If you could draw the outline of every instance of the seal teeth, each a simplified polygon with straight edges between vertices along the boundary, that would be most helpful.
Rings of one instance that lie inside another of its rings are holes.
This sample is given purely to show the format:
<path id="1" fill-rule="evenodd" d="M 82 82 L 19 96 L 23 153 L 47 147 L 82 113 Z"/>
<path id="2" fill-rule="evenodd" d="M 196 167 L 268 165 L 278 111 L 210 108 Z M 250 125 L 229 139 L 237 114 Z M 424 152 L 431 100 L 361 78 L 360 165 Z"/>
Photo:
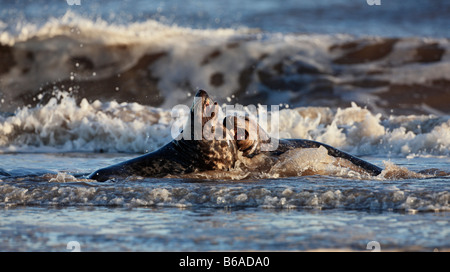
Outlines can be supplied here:
<path id="1" fill-rule="evenodd" d="M 216 114 L 216 110 L 218 110 L 218 106 L 217 102 L 212 103 L 214 102 L 212 100 L 208 98 L 205 102 L 204 113 L 204 117 L 207 117 L 214 118 Z"/>
<path id="2" fill-rule="evenodd" d="M 205 116 L 203 117 L 209 117 L 212 111 L 213 111 L 213 107 L 211 106 L 210 105 L 208 101 L 205 105 L 204 112 Z"/>

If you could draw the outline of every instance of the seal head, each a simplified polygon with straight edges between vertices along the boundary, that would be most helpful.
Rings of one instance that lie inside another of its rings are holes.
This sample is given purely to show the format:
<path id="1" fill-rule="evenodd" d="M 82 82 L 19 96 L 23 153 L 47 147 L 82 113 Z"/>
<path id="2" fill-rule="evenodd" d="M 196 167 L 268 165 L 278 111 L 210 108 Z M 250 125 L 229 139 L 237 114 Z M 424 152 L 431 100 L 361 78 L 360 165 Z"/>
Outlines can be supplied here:
<path id="1" fill-rule="evenodd" d="M 241 116 L 235 115 L 225 117 L 223 122 L 226 127 L 229 131 L 236 142 L 236 145 L 239 151 L 243 152 L 243 155 L 250 158 L 260 153 L 264 144 L 266 147 L 272 143 L 272 139 L 265 130 L 260 127 L 260 126 L 254 119 L 247 115 Z"/>
<path id="2" fill-rule="evenodd" d="M 203 90 L 199 90 L 195 95 L 193 104 L 190 111 L 190 116 L 182 132 L 184 138 L 173 142 L 177 145 L 190 154 L 196 162 L 202 169 L 211 170 L 226 170 L 233 167 L 237 159 L 236 153 L 237 149 L 236 143 L 233 139 L 232 132 L 227 129 L 218 119 L 220 108 L 216 102 Z"/>

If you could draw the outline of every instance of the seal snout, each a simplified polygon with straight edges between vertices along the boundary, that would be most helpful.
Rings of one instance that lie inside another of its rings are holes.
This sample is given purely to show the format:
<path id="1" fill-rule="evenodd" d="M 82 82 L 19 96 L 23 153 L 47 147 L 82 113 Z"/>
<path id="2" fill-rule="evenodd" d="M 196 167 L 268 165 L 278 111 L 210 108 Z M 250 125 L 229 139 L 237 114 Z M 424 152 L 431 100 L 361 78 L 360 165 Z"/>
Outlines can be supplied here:
<path id="1" fill-rule="evenodd" d="M 210 98 L 207 92 L 201 89 L 201 90 L 197 91 L 197 92 L 194 99 L 193 109 L 197 107 L 200 112 L 202 112 L 203 117 L 206 118 L 211 118 L 215 116 L 215 111 L 217 110 L 218 106 L 217 102 L 216 102 Z"/>
<path id="2" fill-rule="evenodd" d="M 203 90 L 198 90 L 195 96 L 196 97 L 198 97 L 207 98 L 208 96 L 207 92 Z"/>

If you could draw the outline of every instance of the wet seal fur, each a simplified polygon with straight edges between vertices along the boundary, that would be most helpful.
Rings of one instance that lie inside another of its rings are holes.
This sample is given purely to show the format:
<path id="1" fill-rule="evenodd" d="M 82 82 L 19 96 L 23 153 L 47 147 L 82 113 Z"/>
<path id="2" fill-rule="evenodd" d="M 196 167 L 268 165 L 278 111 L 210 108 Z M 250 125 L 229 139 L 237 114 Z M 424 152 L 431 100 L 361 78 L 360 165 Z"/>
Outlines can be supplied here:
<path id="1" fill-rule="evenodd" d="M 261 128 L 258 123 L 247 115 L 243 116 L 234 116 L 227 116 L 223 122 L 225 127 L 229 128 L 236 142 L 238 150 L 243 153 L 242 155 L 248 158 L 252 158 L 260 153 L 264 153 L 272 157 L 277 157 L 290 150 L 301 148 L 315 148 L 324 147 L 327 151 L 329 156 L 346 160 L 351 163 L 346 165 L 351 167 L 354 166 L 358 167 L 373 176 L 379 175 L 383 169 L 377 166 L 329 145 L 319 142 L 310 140 L 298 139 L 275 139 L 270 137 L 265 130 Z M 261 148 L 264 143 L 265 148 Z M 273 145 L 271 149 L 270 145 Z"/>
<path id="2" fill-rule="evenodd" d="M 217 127 L 213 125 L 208 126 L 207 123 L 212 124 L 217 120 L 218 105 L 208 95 L 205 91 L 201 90 L 195 94 L 193 105 L 190 110 L 190 115 L 185 125 L 181 134 L 190 136 L 189 139 L 178 137 L 159 149 L 155 151 L 127 161 L 98 170 L 90 174 L 88 178 L 103 182 L 117 177 L 124 178 L 131 176 L 152 177 L 161 177 L 171 174 L 185 174 L 198 171 L 217 170 L 227 170 L 233 168 L 237 158 L 237 147 L 232 135 L 226 135 L 230 132 L 224 127 Z M 224 135 L 218 140 L 210 136 L 218 131 Z M 196 130 L 193 127 L 199 125 L 204 129 Z M 220 126 L 222 122 L 216 123 Z"/>
<path id="3" fill-rule="evenodd" d="M 163 177 L 169 174 L 186 174 L 194 172 L 213 170 L 228 170 L 234 168 L 240 151 L 244 157 L 251 158 L 261 153 L 264 153 L 275 159 L 290 150 L 301 148 L 315 148 L 324 147 L 330 156 L 342 159 L 349 162 L 348 167 L 356 166 L 374 176 L 378 175 L 382 172 L 381 168 L 359 158 L 333 147 L 317 141 L 298 139 L 273 139 L 261 128 L 257 122 L 247 116 L 242 117 L 232 116 L 227 116 L 221 123 L 217 121 L 219 106 L 208 95 L 205 91 L 199 90 L 195 96 L 188 120 L 180 134 L 188 135 L 187 139 L 178 137 L 159 149 L 155 151 L 127 161 L 97 170 L 88 177 L 101 182 L 116 178 L 125 178 L 130 176 L 153 177 Z M 215 133 L 221 133 L 223 137 L 214 138 Z M 203 128 L 195 130 L 195 124 Z"/>

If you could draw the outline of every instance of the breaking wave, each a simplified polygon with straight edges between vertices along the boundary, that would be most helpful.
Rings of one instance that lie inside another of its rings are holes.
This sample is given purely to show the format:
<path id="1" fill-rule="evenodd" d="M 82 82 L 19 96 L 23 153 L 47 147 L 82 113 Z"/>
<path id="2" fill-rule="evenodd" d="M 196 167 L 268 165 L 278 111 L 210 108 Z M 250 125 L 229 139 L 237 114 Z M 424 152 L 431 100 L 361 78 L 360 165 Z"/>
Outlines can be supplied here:
<path id="1" fill-rule="evenodd" d="M 404 37 L 358 37 L 342 34 L 307 34 L 269 33 L 247 28 L 196 29 L 165 24 L 152 20 L 126 24 L 113 24 L 100 19 L 92 20 L 69 11 L 61 17 L 49 19 L 40 26 L 21 21 L 19 33 L 4 30 L 0 36 L 0 102 L 1 112 L 11 112 L 25 105 L 35 106 L 40 95 L 45 101 L 51 98 L 55 90 L 68 91 L 80 102 L 84 98 L 91 102 L 97 99 L 101 101 L 136 102 L 142 105 L 166 108 L 179 104 L 190 103 L 191 97 L 198 89 L 209 90 L 219 101 L 245 104 L 280 104 L 291 107 L 317 106 L 346 108 L 354 102 L 376 113 L 389 114 L 449 114 L 450 90 L 449 39 L 441 38 Z"/>
<path id="2" fill-rule="evenodd" d="M 74 97 L 64 92 L 60 92 L 44 104 L 38 104 L 33 107 L 21 107 L 13 114 L 0 114 L 0 152 L 113 152 L 144 153 L 155 150 L 171 140 L 171 128 L 175 121 L 187 119 L 187 111 L 180 108 L 176 118 L 172 117 L 172 110 L 127 102 L 119 103 L 115 101 L 103 102 L 96 100 L 90 103 L 87 99 L 83 99 L 78 103 Z M 358 155 L 386 155 L 394 157 L 435 156 L 450 156 L 450 116 L 422 115 L 399 115 L 383 116 L 353 103 L 350 107 L 333 109 L 326 107 L 299 107 L 279 110 L 279 130 L 278 134 L 280 138 L 298 138 L 316 140 Z M 223 111 L 227 110 L 223 104 Z"/>

